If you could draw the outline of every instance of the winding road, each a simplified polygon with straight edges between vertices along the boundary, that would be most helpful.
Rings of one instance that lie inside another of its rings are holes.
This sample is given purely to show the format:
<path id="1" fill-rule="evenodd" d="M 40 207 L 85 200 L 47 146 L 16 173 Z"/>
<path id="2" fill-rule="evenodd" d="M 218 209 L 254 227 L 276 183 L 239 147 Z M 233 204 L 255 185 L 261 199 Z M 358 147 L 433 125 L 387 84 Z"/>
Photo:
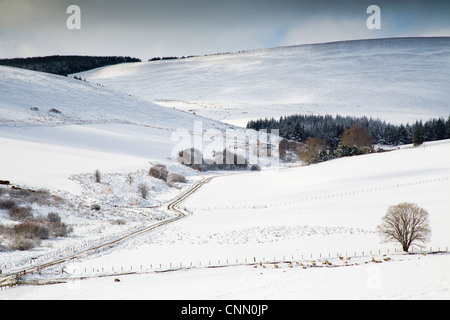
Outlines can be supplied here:
<path id="1" fill-rule="evenodd" d="M 109 247 L 110 248 L 127 239 L 150 231 L 160 227 L 175 222 L 185 217 L 190 214 L 178 206 L 187 198 L 194 193 L 204 185 L 216 177 L 212 176 L 213 177 L 204 178 L 182 193 L 174 199 L 163 205 L 167 205 L 167 209 L 175 213 L 176 217 L 169 219 L 160 222 L 133 232 L 112 241 L 107 242 L 73 254 L 37 265 L 20 270 L 6 276 L 0 278 L 0 287 L 4 287 L 13 286 L 18 284 L 21 276 L 55 266 L 79 258 L 89 255 L 101 249 Z"/>

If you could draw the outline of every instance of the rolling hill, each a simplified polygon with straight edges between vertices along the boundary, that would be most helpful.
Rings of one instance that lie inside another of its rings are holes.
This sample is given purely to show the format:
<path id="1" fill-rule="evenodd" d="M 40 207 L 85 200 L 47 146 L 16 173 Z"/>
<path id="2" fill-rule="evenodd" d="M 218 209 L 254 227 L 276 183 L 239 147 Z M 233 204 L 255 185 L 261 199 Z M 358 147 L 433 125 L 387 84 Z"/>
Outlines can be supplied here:
<path id="1" fill-rule="evenodd" d="M 396 123 L 427 119 L 434 117 L 448 117 L 450 96 L 450 38 L 399 38 L 349 41 L 275 48 L 228 54 L 203 56 L 186 59 L 124 64 L 87 71 L 77 75 L 95 83 L 100 83 L 111 89 L 127 93 L 145 100 L 166 106 L 196 113 L 206 117 L 242 126 L 250 119 L 269 117 L 277 117 L 294 114 L 335 114 L 359 116 L 373 116 Z"/>
<path id="2" fill-rule="evenodd" d="M 60 76 L 7 67 L 0 67 L 0 140 L 2 152 L 0 171 L 0 179 L 9 180 L 14 183 L 40 188 L 73 190 L 73 183 L 68 180 L 69 176 L 78 173 L 87 173 L 99 168 L 107 172 L 115 172 L 148 165 L 149 160 L 165 160 L 171 156 L 171 150 L 177 144 L 170 139 L 173 132 L 179 129 L 193 130 L 195 121 L 202 121 L 204 129 L 212 128 L 225 129 L 227 125 L 181 111 L 170 109 L 93 84 Z"/>
<path id="3" fill-rule="evenodd" d="M 185 59 L 123 64 L 76 74 L 90 82 L 0 66 L 0 179 L 33 188 L 46 188 L 68 199 L 68 205 L 58 209 L 65 220 L 75 227 L 74 235 L 63 239 L 48 239 L 38 248 L 25 252 L 0 249 L 0 266 L 9 264 L 3 274 L 33 263 L 33 259 L 50 260 L 80 247 L 84 249 L 167 218 L 167 203 L 197 181 L 212 174 L 195 171 L 167 160 L 174 145 L 170 134 L 179 129 L 193 130 L 195 121 L 202 121 L 203 129 L 227 129 L 231 124 L 244 125 L 248 119 L 303 113 L 377 116 L 392 122 L 402 122 L 449 115 L 450 38 L 406 38 L 355 41 L 277 48 Z M 104 298 L 137 299 L 281 299 L 337 298 L 344 299 L 378 298 L 449 299 L 448 270 L 450 159 L 450 140 L 426 143 L 421 147 L 403 146 L 401 150 L 337 159 L 310 166 L 264 168 L 259 172 L 238 172 L 219 175 L 180 204 L 192 215 L 39 274 L 25 276 L 25 280 L 60 280 L 65 283 L 39 287 L 32 286 L 11 288 L 0 294 L 0 299 Z M 415 202 L 429 211 L 433 235 L 423 254 L 395 253 L 396 244 L 380 244 L 376 229 L 388 207 L 403 202 Z M 178 189 L 148 175 L 149 160 L 162 162 L 187 177 L 189 181 Z M 136 192 L 139 181 L 149 183 L 151 199 L 141 200 Z M 0 210 L 0 224 L 13 225 L 6 210 Z M 102 183 L 93 181 L 94 169 L 102 170 Z M 98 212 L 89 207 L 92 203 L 102 205 Z M 5 199 L 8 186 L 0 186 Z"/>

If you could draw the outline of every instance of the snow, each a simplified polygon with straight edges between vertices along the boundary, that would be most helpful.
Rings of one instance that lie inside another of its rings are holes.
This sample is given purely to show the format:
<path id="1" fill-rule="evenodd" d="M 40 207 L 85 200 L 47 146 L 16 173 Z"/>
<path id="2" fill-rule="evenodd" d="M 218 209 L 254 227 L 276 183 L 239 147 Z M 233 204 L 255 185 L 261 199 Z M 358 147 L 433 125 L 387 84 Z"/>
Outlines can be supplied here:
<path id="1" fill-rule="evenodd" d="M 396 244 L 382 244 L 375 230 L 389 206 L 404 202 L 413 202 L 427 209 L 431 216 L 432 239 L 429 245 L 435 248 L 446 248 L 450 240 L 448 229 L 450 222 L 447 209 L 450 201 L 446 195 L 450 189 L 450 140 L 445 143 L 429 144 L 424 148 L 408 149 L 380 154 L 340 159 L 313 166 L 223 176 L 213 180 L 182 203 L 192 215 L 180 221 L 138 237 L 117 247 L 115 252 L 75 263 L 68 268 L 81 270 L 102 267 L 109 268 L 120 265 L 123 260 L 135 265 L 184 264 L 221 260 L 245 259 L 289 256 L 302 254 L 318 256 L 338 253 L 345 254 L 394 249 Z"/>
<path id="2" fill-rule="evenodd" d="M 84 72 L 78 75 L 94 83 L 98 82 L 107 87 L 168 107 L 195 113 L 202 116 L 245 127 L 246 123 L 252 119 L 300 114 L 333 114 L 379 117 L 392 123 L 403 123 L 443 116 L 448 118 L 448 110 L 450 74 L 450 38 L 398 38 L 390 39 L 352 41 L 257 50 L 246 52 L 198 57 L 188 59 L 117 65 Z"/>
<path id="3" fill-rule="evenodd" d="M 17 299 L 423 299 L 449 299 L 449 253 L 411 255 L 400 253 L 398 245 L 382 243 L 375 230 L 389 206 L 404 202 L 415 202 L 430 213 L 432 239 L 424 248 L 415 247 L 414 251 L 447 251 L 449 243 L 450 140 L 433 142 L 417 148 L 410 146 L 384 153 L 338 159 L 311 166 L 265 167 L 260 172 L 204 173 L 196 171 L 169 160 L 174 144 L 170 136 L 179 129 L 195 130 L 195 121 L 202 121 L 202 130 L 230 128 L 227 123 L 242 125 L 249 119 L 300 113 L 334 113 L 379 117 L 394 122 L 449 115 L 449 38 L 362 41 L 281 48 L 181 60 L 117 65 L 80 74 L 90 82 L 0 66 L 0 178 L 25 188 L 44 189 L 67 200 L 64 204 L 48 208 L 34 205 L 33 209 L 43 215 L 56 209 L 63 221 L 74 226 L 74 233 L 66 238 L 44 240 L 41 246 L 26 252 L 0 251 L 0 265 L 5 275 L 30 264 L 30 259 L 37 257 L 43 262 L 106 242 L 175 216 L 165 208 L 167 203 L 205 177 L 217 176 L 180 204 L 190 215 L 180 220 L 128 239 L 114 246 L 24 279 L 29 281 L 64 278 L 67 283 L 44 286 L 20 286 L 0 292 L 0 300 Z M 185 175 L 188 183 L 171 186 L 148 175 L 150 165 L 165 164 L 169 171 Z M 137 188 L 143 182 L 150 188 L 148 200 L 140 198 Z M 0 210 L 0 224 L 12 224 L 5 211 Z M 101 171 L 101 183 L 95 183 L 93 176 L 96 169 Z M 102 206 L 99 212 L 91 210 L 93 203 Z M 62 113 L 49 112 L 53 107 Z"/>
<path id="4" fill-rule="evenodd" d="M 276 268 L 272 265 L 266 265 L 265 268 L 248 266 L 185 270 L 176 272 L 143 274 L 70 281 L 62 284 L 34 287 L 24 286 L 2 292 L 0 296 L 0 300 L 15 299 L 28 300 L 37 299 L 65 300 L 63 299 L 88 300 L 106 299 L 117 300 L 198 300 L 261 300 L 338 299 L 342 300 L 379 299 L 444 300 L 450 299 L 450 271 L 449 267 L 450 255 L 403 256 L 394 262 L 360 264 L 359 266 L 309 268 L 305 269 L 295 264 L 291 269 L 286 263 Z M 118 278 L 121 282 L 114 282 Z"/>
<path id="5" fill-rule="evenodd" d="M 413 250 L 448 250 L 450 220 L 448 214 L 449 199 L 446 195 L 450 189 L 450 141 L 429 143 L 424 147 L 406 149 L 379 154 L 340 159 L 313 166 L 223 176 L 213 180 L 181 204 L 194 214 L 174 223 L 130 239 L 114 248 L 70 263 L 66 267 L 64 277 L 74 277 L 65 284 L 36 289 L 29 287 L 13 289 L 4 292 L 6 299 L 16 297 L 46 299 L 58 298 L 153 299 L 315 299 L 448 299 L 449 272 L 447 266 L 448 254 L 404 255 L 396 244 L 382 244 L 375 230 L 388 206 L 405 201 L 415 202 L 429 211 L 431 218 L 432 240 L 425 248 Z M 112 277 L 79 281 L 77 277 L 93 277 L 104 274 Z M 137 271 L 138 275 L 124 276 L 118 272 L 122 267 L 125 272 Z M 269 179 L 277 188 L 264 187 L 262 181 Z M 256 208 L 238 208 L 256 202 L 261 205 Z M 326 268 L 323 264 L 326 260 L 338 268 Z M 219 209 L 205 209 L 209 205 L 223 206 Z M 258 192 L 244 192 L 259 185 Z M 120 284 L 114 284 L 113 278 L 121 278 Z M 209 265 L 225 266 L 220 268 L 209 269 Z M 321 179 L 311 179 L 321 172 Z M 284 261 L 294 261 L 292 268 Z M 345 261 L 358 265 L 345 266 Z M 351 258 L 343 261 L 338 256 Z M 171 270 L 180 269 L 172 272 L 156 272 Z M 300 201 L 313 195 L 312 199 Z M 387 173 L 380 175 L 382 169 Z"/>
<path id="6" fill-rule="evenodd" d="M 176 142 L 172 141 L 172 133 L 182 129 L 192 132 L 195 127 L 195 123 L 200 121 L 204 130 L 211 129 L 225 130 L 231 126 L 180 111 L 166 108 L 97 85 L 69 78 L 7 67 L 0 67 L 0 138 L 2 149 L 2 164 L 0 168 L 0 178 L 30 187 L 45 188 L 75 192 L 81 190 L 67 178 L 74 174 L 90 173 L 97 169 L 101 171 L 113 173 L 118 172 L 124 173 L 145 166 L 152 160 L 158 161 L 170 158 Z M 56 109 L 62 113 L 51 113 L 50 109 Z M 30 110 L 37 107 L 38 111 Z"/>

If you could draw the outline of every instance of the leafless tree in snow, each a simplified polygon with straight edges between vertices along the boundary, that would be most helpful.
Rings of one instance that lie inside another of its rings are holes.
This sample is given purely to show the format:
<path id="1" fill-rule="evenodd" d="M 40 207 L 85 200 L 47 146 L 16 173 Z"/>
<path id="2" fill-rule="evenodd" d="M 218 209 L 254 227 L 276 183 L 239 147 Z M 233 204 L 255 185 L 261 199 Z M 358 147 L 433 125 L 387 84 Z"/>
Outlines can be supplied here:
<path id="1" fill-rule="evenodd" d="M 408 252 L 409 248 L 415 243 L 425 243 L 430 240 L 431 232 L 429 225 L 429 215 L 427 211 L 415 204 L 409 203 L 401 203 L 401 204 L 389 207 L 385 215 L 382 219 L 383 223 L 376 228 L 386 242 L 399 242 L 402 246 L 403 251 Z"/>

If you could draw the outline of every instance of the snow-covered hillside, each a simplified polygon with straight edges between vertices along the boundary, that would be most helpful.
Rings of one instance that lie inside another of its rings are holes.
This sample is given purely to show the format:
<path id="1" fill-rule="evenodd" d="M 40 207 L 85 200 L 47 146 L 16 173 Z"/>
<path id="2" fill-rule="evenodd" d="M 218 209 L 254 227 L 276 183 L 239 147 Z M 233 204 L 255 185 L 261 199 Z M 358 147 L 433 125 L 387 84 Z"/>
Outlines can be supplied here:
<path id="1" fill-rule="evenodd" d="M 448 214 L 450 182 L 450 141 L 429 143 L 419 148 L 410 148 L 379 154 L 339 159 L 312 166 L 233 175 L 214 179 L 183 203 L 194 215 L 154 231 L 135 237 L 111 250 L 69 263 L 66 268 L 67 283 L 40 288 L 26 287 L 4 291 L 4 299 L 96 299 L 240 299 L 449 299 L 449 284 L 448 253 L 411 255 L 402 253 L 395 244 L 382 244 L 375 230 L 388 207 L 404 201 L 414 202 L 429 210 L 433 237 L 425 249 L 448 251 L 450 218 Z M 94 277 L 82 281 L 77 277 Z M 123 275 L 134 271 L 137 275 Z M 111 275 L 104 278 L 96 278 L 101 275 Z"/>
<path id="2" fill-rule="evenodd" d="M 253 173 L 240 173 L 217 178 L 207 184 L 182 203 L 193 214 L 183 220 L 125 244 L 114 253 L 76 265 L 78 269 L 91 268 L 101 266 L 110 267 L 119 265 L 125 256 L 128 263 L 136 265 L 155 265 L 182 262 L 184 266 L 193 262 L 222 259 L 222 261 L 258 257 L 278 257 L 302 254 L 306 256 L 341 252 L 341 254 L 381 249 L 394 248 L 396 244 L 382 244 L 375 231 L 388 207 L 403 202 L 413 202 L 428 210 L 430 214 L 432 238 L 428 246 L 445 248 L 450 243 L 448 210 L 450 200 L 446 195 L 450 189 L 450 141 L 431 143 L 421 148 L 400 150 L 379 154 L 339 159 L 312 166 L 270 170 Z"/>
<path id="3" fill-rule="evenodd" d="M 337 159 L 310 166 L 264 167 L 258 172 L 199 172 L 168 159 L 176 143 L 171 134 L 179 129 L 195 131 L 195 121 L 201 120 L 201 134 L 208 129 L 226 130 L 232 124 L 244 125 L 248 119 L 304 113 L 376 116 L 392 123 L 450 115 L 450 38 L 413 38 L 353 41 L 279 48 L 170 61 L 124 64 L 77 74 L 89 82 L 0 66 L 0 179 L 27 188 L 44 189 L 66 201 L 52 208 L 32 203 L 32 210 L 44 215 L 55 209 L 64 221 L 75 228 L 69 237 L 46 239 L 32 250 L 22 252 L 5 249 L 8 235 L 0 234 L 0 265 L 4 277 L 32 264 L 45 262 L 107 242 L 108 247 L 23 278 L 30 281 L 67 277 L 67 283 L 43 287 L 17 287 L 0 292 L 0 299 L 99 298 L 141 299 L 204 298 L 260 299 L 343 298 L 449 298 L 448 252 L 430 255 L 411 255 L 395 252 L 396 244 L 381 244 L 376 228 L 389 206 L 412 201 L 430 212 L 432 239 L 425 247 L 449 251 L 450 140 L 433 142 L 417 148 L 406 146 L 394 151 Z M 180 203 L 189 216 L 114 244 L 108 242 L 175 216 L 175 211 L 166 210 L 169 202 L 199 181 L 208 182 Z M 188 181 L 172 186 L 148 175 L 150 162 L 165 164 L 169 171 L 182 174 Z M 11 219 L 7 209 L 0 209 L 0 225 L 10 226 L 20 223 Z M 0 200 L 8 200 L 12 193 L 10 186 L 0 186 Z M 148 186 L 148 199 L 138 195 L 138 186 L 143 183 Z M 95 169 L 101 170 L 101 183 L 94 180 Z M 131 271 L 140 274 L 123 276 Z"/>
<path id="4" fill-rule="evenodd" d="M 0 270 L 33 257 L 62 252 L 69 247 L 78 246 L 101 239 L 112 239 L 170 216 L 167 212 L 147 209 L 177 196 L 181 191 L 197 181 L 195 171 L 168 160 L 177 142 L 172 140 L 172 133 L 179 129 L 193 130 L 195 121 L 201 120 L 204 128 L 227 128 L 223 124 L 180 111 L 169 109 L 93 84 L 69 78 L 14 68 L 0 67 L 0 180 L 8 180 L 15 186 L 36 190 L 45 189 L 51 194 L 64 199 L 64 205 L 49 207 L 31 204 L 35 218 L 56 211 L 64 221 L 73 227 L 74 232 L 69 238 L 45 240 L 40 248 L 23 252 L 5 250 L 8 241 L 0 234 Z M 172 188 L 165 183 L 148 175 L 150 162 L 166 164 L 170 171 L 182 174 L 187 178 L 187 183 Z M 10 220 L 7 209 L 0 211 L 0 225 L 10 226 L 20 222 Z M 148 199 L 143 199 L 138 192 L 139 183 L 148 186 Z M 8 200 L 9 186 L 4 186 L 0 191 L 0 200 Z M 92 176 L 97 169 L 101 171 L 102 183 L 96 183 Z M 90 209 L 95 203 L 102 207 L 99 213 Z M 113 224 L 120 219 L 126 222 L 119 225 Z"/>
<path id="5" fill-rule="evenodd" d="M 92 172 L 97 169 L 106 172 L 117 172 L 134 171 L 139 168 L 148 167 L 148 161 L 168 160 L 177 142 L 170 139 L 173 131 L 180 129 L 194 131 L 194 121 L 201 121 L 204 129 L 212 128 L 225 129 L 226 125 L 181 111 L 166 108 L 93 84 L 73 79 L 19 69 L 0 67 L 0 142 L 2 152 L 0 170 L 0 179 L 32 187 L 76 191 L 76 186 L 67 178 L 72 175 Z"/>
<path id="6" fill-rule="evenodd" d="M 335 114 L 376 117 L 396 123 L 443 116 L 448 118 L 450 95 L 450 38 L 395 38 L 388 39 L 352 41 L 276 48 L 229 54 L 207 56 L 178 60 L 125 64 L 89 71 L 78 75 L 94 83 L 100 83 L 110 88 L 169 107 L 173 107 L 244 127 L 248 120 L 263 117 L 276 117 L 293 114 Z"/>
<path id="7" fill-rule="evenodd" d="M 152 128 L 164 129 L 191 128 L 194 121 L 201 118 L 187 113 L 168 109 L 119 92 L 113 91 L 95 84 L 55 75 L 7 67 L 0 67 L 0 127 L 26 127 L 42 125 L 51 126 L 74 124 L 121 123 L 145 126 Z M 213 122 L 206 119 L 200 119 L 209 123 Z"/>

